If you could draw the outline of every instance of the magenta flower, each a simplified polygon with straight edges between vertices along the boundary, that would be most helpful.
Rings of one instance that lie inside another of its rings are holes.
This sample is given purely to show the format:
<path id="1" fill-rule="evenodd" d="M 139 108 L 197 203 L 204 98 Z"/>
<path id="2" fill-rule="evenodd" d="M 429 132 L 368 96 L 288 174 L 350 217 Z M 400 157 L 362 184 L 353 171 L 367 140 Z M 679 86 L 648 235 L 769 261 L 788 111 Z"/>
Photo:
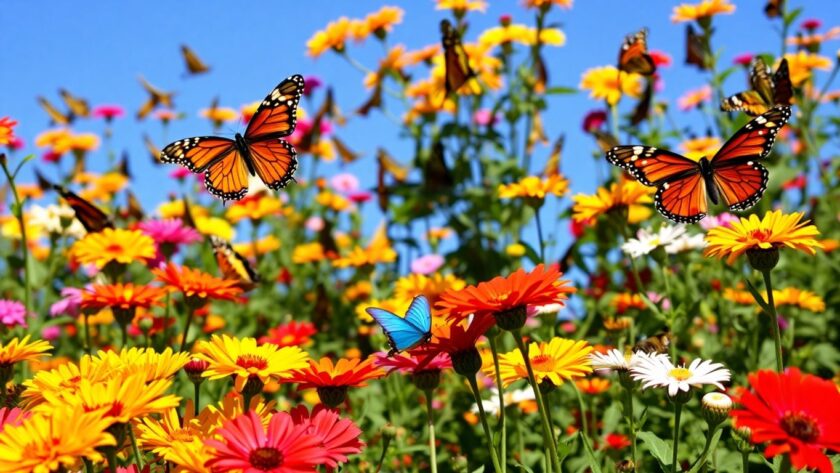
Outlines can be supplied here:
<path id="1" fill-rule="evenodd" d="M 483 108 L 476 111 L 473 115 L 472 119 L 475 124 L 482 126 L 490 126 L 494 125 L 498 123 L 499 119 L 498 115 L 494 114 L 491 109 Z"/>
<path id="2" fill-rule="evenodd" d="M 201 236 L 198 231 L 190 227 L 184 225 L 180 219 L 167 219 L 163 220 L 152 220 L 140 222 L 139 227 L 142 232 L 152 237 L 155 242 L 157 253 L 155 260 L 149 263 L 151 267 L 155 267 L 166 258 L 177 252 L 179 245 L 195 243 L 201 240 Z"/>
<path id="3" fill-rule="evenodd" d="M 102 118 L 107 122 L 109 122 L 116 118 L 120 118 L 124 116 L 124 109 L 118 105 L 101 105 L 94 108 L 91 113 L 93 117 Z"/>
<path id="4" fill-rule="evenodd" d="M 348 194 L 357 191 L 360 185 L 358 178 L 352 174 L 348 173 L 334 175 L 330 180 L 330 184 L 333 188 L 335 190 L 344 194 Z"/>
<path id="5" fill-rule="evenodd" d="M 183 167 L 178 167 L 169 173 L 170 177 L 180 180 L 183 180 L 190 176 L 191 172 L 187 168 Z"/>
<path id="6" fill-rule="evenodd" d="M 12 327 L 21 326 L 26 327 L 26 321 L 25 319 L 27 314 L 25 306 L 21 303 L 17 301 L 7 300 L 0 300 L 0 322 L 7 327 Z"/>
<path id="7" fill-rule="evenodd" d="M 83 290 L 78 288 L 70 287 L 65 287 L 60 291 L 60 295 L 64 298 L 52 304 L 49 311 L 51 316 L 54 317 L 65 315 L 72 317 L 77 317 L 79 313 Z"/>
<path id="8" fill-rule="evenodd" d="M 353 202 L 359 204 L 367 202 L 371 200 L 374 195 L 370 192 L 361 190 L 359 191 L 351 192 L 346 196 Z"/>
<path id="9" fill-rule="evenodd" d="M 413 353 L 401 353 L 393 356 L 389 356 L 385 353 L 380 353 L 376 355 L 376 365 L 387 369 L 388 373 L 395 371 L 412 374 L 416 371 L 424 371 L 441 370 L 452 367 L 451 359 L 446 352 L 440 352 L 430 359 L 429 356 L 418 352 L 417 354 Z"/>
<path id="10" fill-rule="evenodd" d="M 44 162 L 53 163 L 59 162 L 61 159 L 62 155 L 61 153 L 57 153 L 51 150 L 46 152 L 42 155 L 42 159 Z"/>
<path id="11" fill-rule="evenodd" d="M 443 256 L 435 254 L 428 254 L 420 257 L 411 262 L 411 272 L 418 274 L 427 275 L 433 273 L 439 269 L 445 263 Z"/>
<path id="12" fill-rule="evenodd" d="M 705 230 L 709 230 L 719 226 L 730 227 L 732 223 L 738 220 L 738 217 L 731 214 L 727 212 L 721 214 L 716 216 L 708 216 L 700 222 L 700 226 Z"/>
<path id="13" fill-rule="evenodd" d="M 11 139 L 7 146 L 12 150 L 15 151 L 21 149 L 25 146 L 25 143 L 23 139 L 17 136 L 16 136 Z"/>
<path id="14" fill-rule="evenodd" d="M 752 53 L 743 53 L 736 56 L 733 60 L 734 63 L 745 67 L 749 67 L 754 57 Z"/>
<path id="15" fill-rule="evenodd" d="M 583 121 L 582 127 L 585 132 L 590 133 L 600 129 L 607 120 L 607 115 L 605 111 L 601 110 L 595 110 L 588 112 Z"/>
<path id="16" fill-rule="evenodd" d="M 307 97 L 311 96 L 314 92 L 316 90 L 323 85 L 322 81 L 318 76 L 311 75 L 304 78 L 305 83 L 304 88 L 303 95 Z"/>
<path id="17" fill-rule="evenodd" d="M 822 21 L 818 19 L 812 18 L 803 21 L 801 25 L 802 29 L 812 32 L 818 29 L 822 26 Z"/>
<path id="18" fill-rule="evenodd" d="M 46 340 L 51 341 L 57 339 L 61 334 L 61 328 L 58 326 L 47 326 L 41 329 L 41 334 L 42 338 Z"/>
<path id="19" fill-rule="evenodd" d="M 361 431 L 351 419 L 342 419 L 336 411 L 327 408 L 323 405 L 315 406 L 310 414 L 306 406 L 300 405 L 289 411 L 295 425 L 305 426 L 310 434 L 318 437 L 326 455 L 325 465 L 330 468 L 337 468 L 339 464 L 348 461 L 348 455 L 360 453 L 364 444 L 360 439 Z"/>

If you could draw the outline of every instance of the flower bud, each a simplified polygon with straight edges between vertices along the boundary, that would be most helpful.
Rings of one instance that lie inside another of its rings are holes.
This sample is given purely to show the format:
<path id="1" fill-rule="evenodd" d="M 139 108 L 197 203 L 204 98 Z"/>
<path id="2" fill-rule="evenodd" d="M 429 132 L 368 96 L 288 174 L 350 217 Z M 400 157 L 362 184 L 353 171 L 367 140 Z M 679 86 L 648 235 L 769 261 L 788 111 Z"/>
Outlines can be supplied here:
<path id="1" fill-rule="evenodd" d="M 205 360 L 195 357 L 193 357 L 183 368 L 191 382 L 195 384 L 199 384 L 204 381 L 203 372 L 209 367 L 209 363 Z"/>
<path id="2" fill-rule="evenodd" d="M 481 356 L 476 348 L 472 347 L 470 349 L 453 353 L 451 355 L 452 364 L 455 371 L 465 377 L 472 377 L 480 370 L 482 363 Z"/>
<path id="3" fill-rule="evenodd" d="M 764 272 L 772 270 L 777 264 L 779 260 L 779 249 L 775 247 L 772 247 L 767 249 L 757 248 L 748 249 L 746 252 L 751 267 L 757 271 Z"/>
<path id="4" fill-rule="evenodd" d="M 412 381 L 419 390 L 428 391 L 435 389 L 439 386 L 441 377 L 441 370 L 437 369 L 433 369 L 431 370 L 426 370 L 415 372 L 412 376 Z"/>
<path id="5" fill-rule="evenodd" d="M 747 427 L 741 427 L 735 428 L 733 425 L 732 432 L 732 437 L 734 441 L 736 447 L 739 452 L 744 453 L 748 453 L 752 452 L 754 447 L 750 441 L 751 435 L 751 430 Z"/>
<path id="6" fill-rule="evenodd" d="M 522 305 L 507 310 L 496 312 L 493 314 L 498 327 L 504 330 L 511 331 L 521 329 L 525 324 L 527 317 L 527 311 L 526 306 Z"/>
<path id="7" fill-rule="evenodd" d="M 317 393 L 322 403 L 327 406 L 332 408 L 336 408 L 342 404 L 346 400 L 347 392 L 347 386 L 321 386 L 316 388 Z"/>
<path id="8" fill-rule="evenodd" d="M 723 393 L 717 392 L 711 392 L 704 395 L 701 402 L 702 408 L 702 414 L 709 426 L 710 430 L 714 428 L 726 419 L 733 406 L 733 402 L 729 396 Z"/>
<path id="9" fill-rule="evenodd" d="M 625 459 L 616 463 L 615 467 L 617 472 L 622 473 L 631 472 L 635 471 L 635 465 L 633 461 L 629 459 Z"/>

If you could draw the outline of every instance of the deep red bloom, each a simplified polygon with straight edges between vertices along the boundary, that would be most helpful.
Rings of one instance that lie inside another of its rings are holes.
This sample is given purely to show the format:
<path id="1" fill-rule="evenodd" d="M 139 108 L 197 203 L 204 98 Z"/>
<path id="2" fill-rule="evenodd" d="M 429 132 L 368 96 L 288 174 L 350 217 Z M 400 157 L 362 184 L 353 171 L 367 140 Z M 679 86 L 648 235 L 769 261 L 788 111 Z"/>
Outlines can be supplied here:
<path id="1" fill-rule="evenodd" d="M 309 434 L 313 435 L 319 439 L 322 447 L 325 451 L 326 459 L 324 463 L 330 468 L 336 468 L 339 464 L 348 461 L 348 455 L 360 453 L 365 443 L 360 440 L 361 430 L 351 419 L 342 419 L 337 412 L 319 404 L 310 413 L 305 405 L 300 405 L 293 409 L 290 413 L 294 423 L 306 427 Z"/>
<path id="2" fill-rule="evenodd" d="M 768 458 L 787 453 L 795 469 L 813 468 L 822 473 L 829 473 L 833 471 L 831 462 L 822 449 L 840 452 L 840 419 L 835 412 L 840 402 L 840 393 L 833 383 L 815 376 L 801 373 L 797 368 L 789 368 L 783 373 L 763 369 L 748 376 L 752 391 L 742 388 L 738 390 L 734 399 L 741 407 L 730 412 L 736 427 L 748 427 L 751 432 L 751 442 L 757 444 L 768 443 L 763 455 Z"/>
<path id="3" fill-rule="evenodd" d="M 252 410 L 226 423 L 217 433 L 224 440 L 206 439 L 204 444 L 216 450 L 207 464 L 213 471 L 222 472 L 237 470 L 247 472 L 295 473 L 313 471 L 315 466 L 326 463 L 328 457 L 320 439 L 309 432 L 309 428 L 304 425 L 295 425 L 289 413 L 279 412 L 272 415 L 267 428 L 263 426 L 259 416 Z"/>
<path id="4" fill-rule="evenodd" d="M 605 436 L 605 449 L 621 450 L 631 445 L 631 441 L 625 435 L 614 433 L 610 433 Z"/>
<path id="5" fill-rule="evenodd" d="M 433 331 L 433 337 L 430 343 L 426 344 L 423 348 L 422 355 L 426 357 L 432 357 L 442 352 L 451 355 L 471 349 L 475 348 L 477 342 L 494 323 L 493 318 L 487 317 L 475 318 L 467 327 L 465 322 L 459 323 L 454 323 Z"/>
<path id="6" fill-rule="evenodd" d="M 786 181 L 782 184 L 782 188 L 785 190 L 803 189 L 807 181 L 807 177 L 803 174 L 800 175 Z"/>
<path id="7" fill-rule="evenodd" d="M 595 110 L 588 112 L 584 119 L 582 127 L 585 132 L 590 133 L 601 128 L 603 124 L 607 122 L 607 115 L 605 111 L 601 110 Z"/>
<path id="8" fill-rule="evenodd" d="M 311 340 L 311 336 L 318 332 L 313 323 L 305 321 L 301 322 L 293 320 L 288 323 L 279 325 L 268 330 L 268 335 L 259 338 L 259 343 L 272 343 L 281 347 L 307 345 Z"/>
<path id="9" fill-rule="evenodd" d="M 810 31 L 814 31 L 818 29 L 822 26 L 822 21 L 818 19 L 813 18 L 802 21 L 801 28 Z"/>
<path id="10" fill-rule="evenodd" d="M 656 50 L 652 50 L 648 53 L 652 59 L 654 63 L 657 67 L 669 67 L 672 63 L 672 59 L 670 55 L 663 51 Z"/>
<path id="11" fill-rule="evenodd" d="M 734 63 L 745 67 L 749 67 L 753 59 L 753 54 L 749 53 L 744 53 L 735 57 L 733 60 Z"/>
<path id="12" fill-rule="evenodd" d="M 450 358 L 447 353 L 439 353 L 430 358 L 420 352 L 412 352 L 411 354 L 403 353 L 393 356 L 388 356 L 382 352 L 377 357 L 376 364 L 381 367 L 387 368 L 389 373 L 397 370 L 401 372 L 413 374 L 418 371 L 425 371 L 440 370 L 453 367 Z"/>

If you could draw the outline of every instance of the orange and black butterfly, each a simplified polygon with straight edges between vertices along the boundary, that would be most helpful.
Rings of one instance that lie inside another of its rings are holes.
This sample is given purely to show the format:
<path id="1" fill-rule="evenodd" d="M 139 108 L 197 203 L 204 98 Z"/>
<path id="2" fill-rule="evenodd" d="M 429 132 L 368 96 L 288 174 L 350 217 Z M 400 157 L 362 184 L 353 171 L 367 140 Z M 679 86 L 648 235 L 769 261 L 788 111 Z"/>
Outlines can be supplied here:
<path id="1" fill-rule="evenodd" d="M 752 90 L 742 92 L 722 100 L 720 107 L 725 111 L 743 111 L 751 116 L 757 116 L 776 106 L 787 106 L 792 104 L 793 90 L 789 74 L 787 59 L 782 59 L 777 70 L 771 77 L 769 68 L 759 56 L 753 60 L 751 67 L 750 82 Z"/>
<path id="2" fill-rule="evenodd" d="M 238 286 L 244 290 L 249 290 L 254 288 L 262 280 L 259 275 L 242 255 L 235 251 L 229 243 L 216 236 L 211 236 L 210 238 L 216 260 L 224 279 L 236 281 Z"/>
<path id="3" fill-rule="evenodd" d="M 110 217 L 92 203 L 82 198 L 73 192 L 58 185 L 53 185 L 54 188 L 74 211 L 76 216 L 88 233 L 94 233 L 99 232 L 107 228 L 114 228 L 114 224 Z"/>
<path id="4" fill-rule="evenodd" d="M 630 73 L 636 73 L 647 76 L 653 75 L 656 71 L 656 66 L 654 61 L 648 52 L 647 45 L 647 29 L 643 28 L 633 35 L 627 36 L 620 50 L 618 62 L 618 69 Z"/>
<path id="5" fill-rule="evenodd" d="M 653 102 L 653 92 L 655 79 L 651 77 L 647 78 L 645 88 L 643 94 L 640 98 L 630 118 L 630 123 L 634 126 L 638 125 L 645 120 L 649 118 L 651 109 Z"/>
<path id="6" fill-rule="evenodd" d="M 459 33 L 455 30 L 450 22 L 444 19 L 440 24 L 444 54 L 445 74 L 445 97 L 448 97 L 452 92 L 456 91 L 470 79 L 476 76 L 469 64 L 468 56 L 461 41 Z"/>
<path id="7" fill-rule="evenodd" d="M 606 157 L 610 163 L 623 168 L 644 185 L 658 188 L 654 198 L 656 208 L 667 218 L 679 223 L 694 223 L 704 218 L 708 209 L 707 197 L 716 205 L 721 200 L 733 211 L 745 210 L 758 202 L 766 189 L 769 173 L 758 161 L 770 153 L 776 136 L 790 117 L 790 107 L 776 107 L 754 119 L 734 134 L 710 160 L 704 157 L 696 161 L 666 150 L 641 145 L 619 146 L 609 151 Z"/>
<path id="8" fill-rule="evenodd" d="M 768 0 L 764 8 L 765 15 L 769 18 L 781 17 L 784 10 L 784 6 L 785 0 Z"/>
<path id="9" fill-rule="evenodd" d="M 61 126 L 65 126 L 71 124 L 75 117 L 71 112 L 66 113 L 62 112 L 48 100 L 40 95 L 37 99 L 40 105 L 48 115 L 52 124 Z"/>
<path id="10" fill-rule="evenodd" d="M 137 113 L 137 119 L 143 120 L 155 107 L 161 105 L 168 108 L 174 108 L 173 98 L 175 93 L 164 91 L 154 86 L 147 81 L 143 77 L 139 77 L 139 80 L 142 86 L 149 96 L 148 100 L 141 106 Z"/>
<path id="11" fill-rule="evenodd" d="M 181 45 L 181 53 L 185 63 L 188 73 L 192 75 L 196 75 L 208 72 L 210 69 L 208 65 L 200 59 L 194 51 L 186 45 Z"/>
<path id="12" fill-rule="evenodd" d="M 75 117 L 80 117 L 84 118 L 90 116 L 90 107 L 88 102 L 84 99 L 73 95 L 66 89 L 59 89 L 59 92 L 71 115 Z"/>
<path id="13" fill-rule="evenodd" d="M 699 69 L 704 70 L 708 69 L 705 59 L 706 42 L 706 38 L 703 34 L 698 34 L 694 29 L 691 24 L 686 24 L 686 55 L 685 64 L 697 66 Z"/>
<path id="14" fill-rule="evenodd" d="M 161 161 L 180 164 L 195 173 L 204 173 L 206 187 L 211 194 L 223 200 L 240 200 L 248 193 L 248 175 L 260 177 L 267 187 L 275 190 L 283 187 L 291 180 L 297 165 L 296 152 L 292 146 L 281 138 L 289 136 L 295 129 L 297 108 L 304 86 L 303 76 L 295 75 L 284 80 L 268 94 L 252 117 L 243 135 L 237 133 L 234 139 L 210 136 L 188 138 L 173 142 L 161 151 Z"/>

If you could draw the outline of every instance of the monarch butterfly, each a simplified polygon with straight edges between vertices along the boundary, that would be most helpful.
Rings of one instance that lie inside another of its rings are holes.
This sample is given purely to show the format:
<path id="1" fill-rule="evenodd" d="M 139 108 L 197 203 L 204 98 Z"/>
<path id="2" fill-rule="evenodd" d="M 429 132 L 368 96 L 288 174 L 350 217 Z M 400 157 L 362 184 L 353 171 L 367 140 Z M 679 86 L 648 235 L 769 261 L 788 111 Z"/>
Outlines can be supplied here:
<path id="1" fill-rule="evenodd" d="M 295 75 L 284 80 L 267 95 L 251 119 L 243 136 L 237 133 L 233 139 L 209 136 L 188 138 L 173 142 L 162 150 L 161 161 L 180 164 L 195 173 L 204 173 L 206 187 L 211 194 L 223 200 L 241 200 L 248 192 L 248 175 L 257 176 L 270 188 L 275 190 L 283 187 L 291 180 L 297 164 L 295 149 L 282 138 L 291 134 L 295 129 L 297 108 L 304 86 L 303 76 Z"/>
<path id="2" fill-rule="evenodd" d="M 88 117 L 90 113 L 90 108 L 87 100 L 74 96 L 66 89 L 59 89 L 59 92 L 65 104 L 68 108 L 73 117 Z"/>
<path id="3" fill-rule="evenodd" d="M 633 352 L 641 352 L 649 354 L 655 354 L 653 353 L 663 354 L 667 352 L 670 345 L 672 336 L 670 330 L 666 328 L 666 329 L 639 341 L 633 346 Z"/>
<path id="4" fill-rule="evenodd" d="M 404 317 L 399 316 L 385 309 L 369 307 L 364 310 L 381 326 L 388 339 L 391 348 L 387 356 L 391 356 L 401 351 L 413 349 L 431 339 L 431 309 L 428 301 L 425 296 L 419 295 L 413 299 Z"/>
<path id="5" fill-rule="evenodd" d="M 625 72 L 632 73 L 636 73 L 647 76 L 653 75 L 656 71 L 656 66 L 647 49 L 647 29 L 642 27 L 636 34 L 627 36 L 620 49 L 618 63 L 618 69 Z"/>
<path id="6" fill-rule="evenodd" d="M 381 109 L 383 104 L 382 95 L 382 85 L 378 82 L 369 98 L 369 99 L 356 110 L 356 114 L 362 116 L 366 116 L 374 109 Z"/>
<path id="7" fill-rule="evenodd" d="M 192 75 L 196 75 L 208 72 L 210 69 L 196 54 L 193 50 L 186 45 L 181 45 L 181 52 L 188 74 Z"/>
<path id="8" fill-rule="evenodd" d="M 606 156 L 609 163 L 623 168 L 644 185 L 658 187 L 655 197 L 655 206 L 666 218 L 681 223 L 694 223 L 705 217 L 708 206 L 706 195 L 716 205 L 721 198 L 732 211 L 745 210 L 758 202 L 766 189 L 769 173 L 758 161 L 770 153 L 777 134 L 790 117 L 790 107 L 776 107 L 754 119 L 734 134 L 710 160 L 703 156 L 698 162 L 666 150 L 640 145 L 620 146 L 612 148 Z"/>
<path id="9" fill-rule="evenodd" d="M 543 176 L 548 177 L 559 176 L 561 173 L 560 168 L 562 157 L 562 153 L 565 141 L 565 135 L 560 135 L 553 144 L 552 149 L 543 171 Z"/>
<path id="10" fill-rule="evenodd" d="M 96 233 L 108 228 L 114 228 L 114 224 L 110 217 L 92 203 L 82 198 L 73 192 L 68 190 L 61 186 L 53 184 L 53 187 L 74 211 L 76 216 L 88 233 Z"/>
<path id="11" fill-rule="evenodd" d="M 777 70 L 771 77 L 769 69 L 765 63 L 759 56 L 753 60 L 751 67 L 750 82 L 752 90 L 742 92 L 722 100 L 720 107 L 725 111 L 743 111 L 752 116 L 758 115 L 777 105 L 790 105 L 793 94 L 787 59 L 782 59 Z"/>
<path id="12" fill-rule="evenodd" d="M 456 91 L 470 79 L 476 76 L 475 72 L 470 68 L 468 56 L 464 48 L 459 34 L 448 20 L 444 19 L 440 24 L 444 54 L 445 74 L 445 97 L 448 97 L 452 92 Z"/>
<path id="13" fill-rule="evenodd" d="M 174 93 L 164 91 L 155 87 L 147 81 L 142 76 L 138 79 L 144 89 L 149 95 L 148 99 L 137 112 L 137 119 L 143 120 L 154 108 L 161 105 L 172 109 L 174 105 L 173 101 Z"/>
<path id="14" fill-rule="evenodd" d="M 407 180 L 410 169 L 396 161 L 384 148 L 379 148 L 377 154 L 378 165 L 394 177 L 394 179 L 401 183 Z"/>
<path id="15" fill-rule="evenodd" d="M 153 164 L 160 165 L 161 163 L 160 161 L 161 151 L 147 134 L 143 135 L 144 144 L 147 150 L 151 156 Z"/>
<path id="16" fill-rule="evenodd" d="M 701 70 L 705 70 L 708 68 L 705 60 L 706 38 L 704 35 L 698 34 L 696 32 L 691 24 L 687 24 L 686 29 L 686 54 L 685 65 L 695 65 Z"/>
<path id="17" fill-rule="evenodd" d="M 249 290 L 254 288 L 262 280 L 259 275 L 242 255 L 235 251 L 229 243 L 216 236 L 210 236 L 211 242 L 217 263 L 225 279 L 237 281 L 237 285 L 244 290 Z"/>
<path id="18" fill-rule="evenodd" d="M 648 119 L 653 101 L 653 96 L 654 82 L 653 78 L 647 78 L 645 89 L 636 106 L 630 119 L 631 125 L 635 126 Z"/>
<path id="19" fill-rule="evenodd" d="M 134 193 L 127 189 L 125 192 L 126 200 L 126 206 L 122 212 L 123 216 L 132 218 L 137 221 L 143 220 L 145 216 L 142 206 Z"/>
<path id="20" fill-rule="evenodd" d="M 336 151 L 339 155 L 343 163 L 345 164 L 354 162 L 360 158 L 362 155 L 358 153 L 349 148 L 347 144 L 334 135 L 331 139 Z"/>
<path id="21" fill-rule="evenodd" d="M 768 0 L 764 8 L 765 15 L 769 18 L 779 17 L 782 16 L 782 11 L 783 13 L 785 0 Z"/>

